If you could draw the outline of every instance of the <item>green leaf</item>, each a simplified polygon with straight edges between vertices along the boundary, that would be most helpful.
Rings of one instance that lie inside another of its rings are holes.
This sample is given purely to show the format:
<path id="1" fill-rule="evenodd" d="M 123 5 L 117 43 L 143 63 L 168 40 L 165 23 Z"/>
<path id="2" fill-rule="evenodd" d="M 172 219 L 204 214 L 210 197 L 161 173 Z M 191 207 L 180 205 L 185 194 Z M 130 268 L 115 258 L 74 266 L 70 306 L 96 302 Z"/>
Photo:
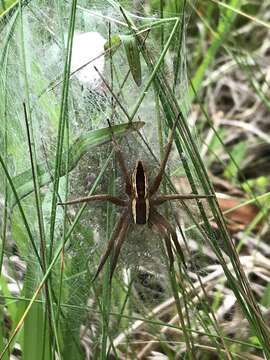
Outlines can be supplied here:
<path id="1" fill-rule="evenodd" d="M 111 141 L 111 130 L 117 138 L 124 136 L 129 131 L 134 131 L 139 129 L 145 124 L 142 122 L 134 122 L 112 126 L 112 131 L 109 127 L 91 131 L 81 135 L 71 146 L 69 150 L 69 172 L 74 169 L 83 155 L 91 149 Z M 33 192 L 34 186 L 33 188 L 32 170 L 29 168 L 12 179 L 20 200 Z M 49 161 L 38 164 L 38 175 L 40 186 L 44 186 L 52 181 L 52 175 L 54 167 L 54 161 L 48 160 Z M 65 173 L 65 158 L 67 154 L 63 153 L 63 158 L 61 172 L 62 177 Z M 11 206 L 17 205 L 13 196 L 11 199 Z"/>
<path id="2" fill-rule="evenodd" d="M 140 55 L 137 41 L 135 37 L 130 35 L 121 35 L 121 39 L 124 45 L 126 53 L 129 66 L 134 80 L 138 87 L 141 85 L 141 68 Z"/>
<path id="3" fill-rule="evenodd" d="M 106 52 L 106 58 L 109 57 L 109 58 L 114 55 L 122 43 L 121 37 L 118 35 L 112 35 L 109 40 L 104 44 L 104 49 Z"/>

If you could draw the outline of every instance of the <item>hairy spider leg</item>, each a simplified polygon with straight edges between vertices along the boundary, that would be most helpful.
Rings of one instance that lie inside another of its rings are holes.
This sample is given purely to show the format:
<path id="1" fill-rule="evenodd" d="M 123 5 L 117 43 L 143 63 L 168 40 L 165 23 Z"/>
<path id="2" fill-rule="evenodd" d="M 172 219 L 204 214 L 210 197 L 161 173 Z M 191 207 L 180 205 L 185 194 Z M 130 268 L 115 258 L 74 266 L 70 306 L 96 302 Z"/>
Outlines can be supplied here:
<path id="1" fill-rule="evenodd" d="M 130 223 L 130 219 L 126 217 L 125 217 L 123 222 L 122 227 L 116 240 L 116 243 L 113 250 L 113 255 L 111 264 L 110 277 L 110 283 L 112 279 L 112 278 L 117 262 L 120 252 L 120 251 L 125 239 L 125 237 L 129 229 Z"/>
<path id="2" fill-rule="evenodd" d="M 159 222 L 155 220 L 153 216 L 150 216 L 149 223 L 150 221 L 151 226 L 154 230 L 155 227 L 157 231 L 161 234 L 163 239 L 164 239 L 168 256 L 169 258 L 169 262 L 170 270 L 172 269 L 174 261 L 174 258 L 172 249 L 169 236 L 166 230 Z"/>
<path id="3" fill-rule="evenodd" d="M 152 200 L 152 204 L 157 206 L 162 204 L 167 201 L 176 200 L 180 200 L 199 199 L 205 199 L 210 198 L 216 196 L 214 195 L 209 195 L 191 194 L 169 194 L 167 195 L 159 195 L 154 199 Z"/>
<path id="4" fill-rule="evenodd" d="M 127 203 L 123 200 L 117 197 L 113 196 L 109 194 L 100 194 L 96 195 L 93 195 L 76 199 L 70 200 L 66 202 L 62 202 L 57 204 L 60 205 L 67 205 L 80 203 L 96 201 L 108 201 L 118 206 L 125 206 L 126 204 Z"/>
<path id="5" fill-rule="evenodd" d="M 187 267 L 186 264 L 184 255 L 181 247 L 178 241 L 177 235 L 176 232 L 171 225 L 160 213 L 153 209 L 152 212 L 152 216 L 154 219 L 154 221 L 159 223 L 167 230 L 169 235 L 171 235 L 172 240 L 175 246 L 176 250 L 180 257 L 185 267 Z"/>
<path id="6" fill-rule="evenodd" d="M 115 242 L 121 234 L 122 230 L 125 225 L 125 219 L 126 219 L 128 215 L 128 211 L 129 210 L 125 209 L 120 216 L 113 230 L 113 232 L 109 241 L 105 252 L 102 256 L 97 270 L 95 276 L 94 276 L 92 281 L 96 281 L 95 280 L 99 274 L 103 267 L 105 263 L 113 248 L 114 248 Z"/>
<path id="7" fill-rule="evenodd" d="M 126 192 L 129 196 L 131 194 L 131 190 L 132 186 L 131 185 L 131 181 L 124 158 L 121 148 L 120 144 L 117 141 L 114 135 L 110 121 L 107 119 L 111 132 L 111 134 L 114 150 L 116 154 L 116 157 L 118 161 L 120 168 L 124 176 L 125 181 L 126 185 Z"/>
<path id="8" fill-rule="evenodd" d="M 165 148 L 165 152 L 164 157 L 161 163 L 159 171 L 154 181 L 150 187 L 150 192 L 149 190 L 150 196 L 154 194 L 158 189 L 162 180 L 166 166 L 169 156 L 172 146 L 174 135 L 174 134 L 178 120 L 180 115 L 178 115 L 178 116 L 174 122 L 172 127 L 171 132 L 168 143 Z"/>

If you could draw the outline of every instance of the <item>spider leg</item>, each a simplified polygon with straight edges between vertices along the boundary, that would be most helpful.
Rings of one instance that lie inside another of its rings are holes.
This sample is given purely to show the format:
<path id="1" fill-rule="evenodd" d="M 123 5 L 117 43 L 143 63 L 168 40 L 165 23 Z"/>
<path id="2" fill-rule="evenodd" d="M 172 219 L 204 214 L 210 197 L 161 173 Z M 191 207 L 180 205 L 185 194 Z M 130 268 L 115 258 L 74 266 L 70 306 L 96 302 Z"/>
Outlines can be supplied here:
<path id="1" fill-rule="evenodd" d="M 154 217 L 155 221 L 162 225 L 168 232 L 170 234 L 176 249 L 181 259 L 181 260 L 185 267 L 187 267 L 186 264 L 184 255 L 181 247 L 178 241 L 177 235 L 176 232 L 168 221 L 160 214 L 155 210 L 152 210 L 153 215 L 152 216 Z"/>
<path id="2" fill-rule="evenodd" d="M 174 122 L 173 125 L 167 146 L 166 145 L 164 157 L 161 163 L 159 172 L 158 173 L 156 177 L 149 190 L 150 196 L 154 194 L 158 189 L 162 180 L 165 169 L 168 159 L 172 146 L 174 135 L 175 130 L 177 123 L 179 119 L 179 115 Z"/>
<path id="3" fill-rule="evenodd" d="M 167 253 L 169 258 L 169 262 L 170 270 L 172 269 L 174 261 L 174 258 L 172 249 L 170 241 L 170 239 L 166 230 L 161 224 L 155 217 L 155 215 L 152 216 L 151 215 L 149 220 L 153 228 L 154 226 L 157 230 L 162 236 L 165 242 Z"/>
<path id="4" fill-rule="evenodd" d="M 160 195 L 156 197 L 156 198 L 152 200 L 153 205 L 159 205 L 169 200 L 179 200 L 198 199 L 202 199 L 216 196 L 214 195 L 209 195 L 191 194 L 170 194 L 166 195 Z"/>
<path id="5" fill-rule="evenodd" d="M 114 246 L 114 243 L 121 233 L 123 226 L 125 222 L 125 219 L 128 213 L 127 209 L 126 211 L 125 209 L 123 213 L 122 213 L 115 226 L 112 234 L 107 246 L 105 253 L 102 255 L 98 268 L 92 281 L 96 281 L 95 280 L 99 274 L 103 267 Z"/>
<path id="6" fill-rule="evenodd" d="M 129 174 L 120 145 L 119 144 L 114 136 L 110 121 L 107 119 L 111 132 L 112 140 L 114 148 L 119 165 L 125 179 L 126 187 L 126 192 L 127 194 L 131 194 L 131 182 Z"/>
<path id="7" fill-rule="evenodd" d="M 86 197 L 84 197 L 72 200 L 65 202 L 58 203 L 58 205 L 65 205 L 81 203 L 87 202 L 98 201 L 108 201 L 118 206 L 124 206 L 126 205 L 125 201 L 117 197 L 113 196 L 109 194 L 97 194 L 99 195 L 94 195 Z"/>
<path id="8" fill-rule="evenodd" d="M 117 262 L 120 252 L 120 251 L 125 239 L 125 237 L 129 229 L 130 223 L 129 219 L 125 217 L 123 225 L 120 232 L 115 244 L 113 256 L 111 264 L 110 277 L 110 283 L 112 279 L 112 278 Z"/>

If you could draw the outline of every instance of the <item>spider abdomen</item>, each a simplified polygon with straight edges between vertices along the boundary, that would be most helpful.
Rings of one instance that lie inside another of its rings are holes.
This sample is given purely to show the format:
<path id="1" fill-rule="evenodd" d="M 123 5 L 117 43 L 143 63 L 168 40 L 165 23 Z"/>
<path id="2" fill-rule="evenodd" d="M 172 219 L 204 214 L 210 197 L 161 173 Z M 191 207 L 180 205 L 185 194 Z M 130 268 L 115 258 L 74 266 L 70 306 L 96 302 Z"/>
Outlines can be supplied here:
<path id="1" fill-rule="evenodd" d="M 132 202 L 132 213 L 135 225 L 136 224 L 142 225 L 147 223 L 148 222 L 149 214 L 149 201 L 146 197 L 146 199 L 142 198 L 134 198 Z"/>

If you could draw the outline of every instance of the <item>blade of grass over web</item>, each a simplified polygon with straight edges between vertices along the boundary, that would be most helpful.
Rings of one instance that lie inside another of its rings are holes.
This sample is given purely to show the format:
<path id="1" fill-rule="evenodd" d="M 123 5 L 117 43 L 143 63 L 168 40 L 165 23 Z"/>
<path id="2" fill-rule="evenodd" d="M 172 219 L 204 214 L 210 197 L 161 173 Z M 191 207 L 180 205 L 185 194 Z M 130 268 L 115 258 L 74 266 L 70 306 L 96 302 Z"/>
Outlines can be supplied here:
<path id="1" fill-rule="evenodd" d="M 101 360 L 107 360 L 107 345 L 110 338 L 109 329 L 110 316 L 111 308 L 111 290 L 110 271 L 112 258 L 109 262 L 108 260 L 105 265 L 105 272 L 103 280 L 102 295 L 101 305 L 102 321 L 101 348 Z M 113 212 L 111 204 L 107 202 L 106 233 L 106 241 L 108 242 L 110 238 L 112 230 L 112 221 L 115 216 L 113 216 Z M 109 183 L 108 188 L 108 193 L 114 193 L 114 176 L 112 176 Z"/>
<path id="2" fill-rule="evenodd" d="M 18 205 L 19 211 L 23 220 L 24 225 L 31 243 L 37 259 L 42 269 L 42 262 L 38 251 L 29 225 L 26 216 L 19 198 L 15 187 L 4 160 L 0 153 L 0 163 L 2 167 L 10 187 Z"/>
<path id="3" fill-rule="evenodd" d="M 49 262 L 51 262 L 53 253 L 55 224 L 56 218 L 57 197 L 59 185 L 61 167 L 62 163 L 63 148 L 65 128 L 65 124 L 68 120 L 68 104 L 69 86 L 71 63 L 72 49 L 74 32 L 75 26 L 76 10 L 77 0 L 73 0 L 71 6 L 71 10 L 67 41 L 66 55 L 64 69 L 64 81 L 62 85 L 62 90 L 60 110 L 59 119 L 57 141 L 57 146 L 55 158 L 55 166 L 53 178 L 53 194 L 51 208 L 50 233 L 50 243 Z"/>
<path id="4" fill-rule="evenodd" d="M 20 24 L 21 28 L 20 45 L 24 76 L 25 94 L 26 103 L 23 103 L 24 118 L 26 126 L 28 144 L 30 161 L 31 161 L 31 168 L 35 199 L 36 210 L 38 222 L 39 235 L 40 251 L 43 273 L 45 273 L 47 265 L 46 254 L 45 225 L 44 227 L 42 204 L 38 174 L 36 147 L 33 128 L 31 112 L 29 83 L 27 73 L 27 64 L 25 44 L 24 34 L 23 15 L 22 6 L 20 1 Z M 47 315 L 47 319 L 43 323 L 43 331 L 44 337 L 46 333 L 46 326 L 48 320 L 49 327 L 53 330 L 58 352 L 60 351 L 58 333 L 55 326 L 55 318 L 54 309 L 52 305 L 53 301 L 51 296 L 50 281 L 45 283 L 45 292 L 47 303 L 47 308 L 45 314 Z"/>
<path id="5" fill-rule="evenodd" d="M 15 26 L 16 26 L 19 15 L 19 9 L 20 8 L 16 9 L 10 21 L 8 26 L 8 30 L 5 36 L 2 45 L 1 43 L 2 47 L 0 57 L 0 65 L 2 66 L 4 62 L 5 57 L 7 57 L 7 54 L 9 46 L 10 39 L 12 36 L 13 35 Z M 4 69 L 4 67 L 1 67 L 1 69 Z"/>
<path id="6" fill-rule="evenodd" d="M 5 163 L 7 163 L 8 155 L 8 131 L 7 108 L 7 95 L 6 91 L 7 75 L 7 58 L 6 56 L 3 68 L 3 73 L 0 78 L 0 94 L 2 94 L 1 99 L 2 104 L 1 109 L 3 109 L 1 112 L 1 116 L 3 120 L 4 124 L 3 147 L 3 159 Z M 8 181 L 5 175 L 3 184 L 4 192 L 4 209 L 2 229 L 1 235 L 2 239 L 1 253 L 0 258 L 0 274 L 2 274 L 2 270 L 4 255 L 6 245 L 7 233 L 8 207 Z"/>
<path id="7" fill-rule="evenodd" d="M 225 244 L 233 266 L 235 277 L 229 270 L 222 253 L 220 249 L 217 245 L 217 240 L 209 222 L 205 211 L 199 202 L 198 207 L 206 228 L 206 237 L 209 243 L 219 260 L 223 268 L 224 272 L 245 315 L 263 347 L 265 354 L 270 355 L 270 335 L 269 330 L 263 318 L 241 265 L 236 250 L 228 233 L 223 216 L 220 210 L 216 199 L 208 199 L 209 205 L 220 232 L 220 236 Z M 182 114 L 177 101 L 170 88 L 167 82 L 165 74 L 160 70 L 155 77 L 154 83 L 157 88 L 166 118 L 168 125 L 171 126 L 175 118 L 180 114 L 180 120 L 177 133 L 175 140 L 179 154 L 185 149 L 191 160 L 198 178 L 205 193 L 208 194 L 213 193 L 213 188 L 211 184 L 202 160 L 192 137 L 186 121 Z M 142 37 L 136 36 L 141 45 L 141 50 L 146 62 L 153 72 L 155 62 L 143 41 Z M 188 164 L 184 158 L 183 165 L 193 193 L 198 193 L 193 176 Z M 135 26 L 129 18 L 128 22 L 132 24 L 132 29 Z"/>
<path id="8" fill-rule="evenodd" d="M 65 260 L 64 262 L 65 256 L 65 248 L 64 246 L 67 229 L 68 221 L 67 207 L 64 207 L 63 222 L 62 246 L 62 253 L 60 257 L 60 270 L 58 284 L 58 296 L 57 301 L 55 325 L 57 330 L 60 332 L 61 328 L 60 320 L 63 313 L 61 308 L 62 296 L 65 290 L 64 282 Z M 66 130 L 66 134 L 64 146 L 64 151 L 65 149 L 67 155 L 64 157 L 65 175 L 65 185 L 64 200 L 67 201 L 69 190 L 69 166 L 70 160 L 69 151 L 69 136 L 70 134 L 69 123 L 67 120 L 65 123 Z M 54 338 L 53 340 L 52 353 L 55 353 L 55 349 L 57 344 Z M 64 39 L 62 39 L 63 43 L 64 45 Z"/>
<path id="9" fill-rule="evenodd" d="M 40 192 L 37 175 L 36 158 L 34 145 L 33 128 L 30 134 L 30 126 L 28 120 L 26 108 L 24 103 L 24 110 L 25 120 L 27 132 L 27 136 L 32 169 L 36 203 L 37 213 L 40 235 L 40 251 L 41 255 L 43 275 L 46 271 L 47 266 L 46 255 L 45 230 L 44 228 L 42 206 L 41 203 Z M 54 338 L 56 342 L 57 346 L 57 350 L 60 351 L 60 348 L 58 334 L 55 324 L 55 316 L 54 312 L 52 294 L 50 281 L 45 283 L 46 304 L 47 306 L 45 314 L 47 314 L 48 318 L 38 324 L 43 324 L 44 327 L 42 332 L 38 333 L 46 335 L 47 320 L 50 327 L 54 332 Z M 40 309 L 39 307 L 32 312 L 36 313 L 40 313 Z M 28 344 L 24 346 L 31 351 Z M 27 341 L 29 337 L 26 335 L 25 340 Z M 34 315 L 34 321 L 36 321 L 36 315 Z M 45 344 L 45 338 L 44 339 Z M 32 342 L 35 343 L 35 341 Z"/>

